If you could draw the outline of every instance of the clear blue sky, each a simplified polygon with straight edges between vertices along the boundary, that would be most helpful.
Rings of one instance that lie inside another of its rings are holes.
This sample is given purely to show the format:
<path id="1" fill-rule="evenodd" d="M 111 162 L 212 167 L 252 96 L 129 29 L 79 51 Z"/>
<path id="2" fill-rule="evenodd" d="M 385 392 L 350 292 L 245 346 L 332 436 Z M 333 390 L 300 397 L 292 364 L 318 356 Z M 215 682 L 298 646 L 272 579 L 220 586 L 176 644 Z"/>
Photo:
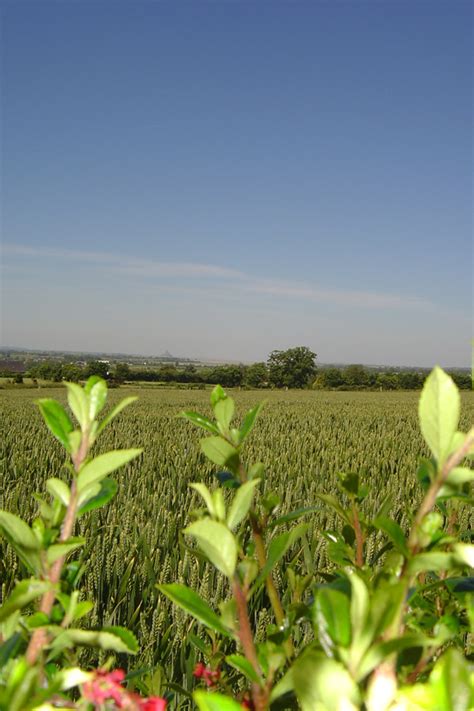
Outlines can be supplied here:
<path id="1" fill-rule="evenodd" d="M 8 1 L 2 3 L 2 180 L 3 210 L 2 343 L 26 347 L 176 354 L 250 361 L 265 358 L 271 349 L 308 344 L 323 361 L 467 366 L 470 362 L 472 258 L 472 7 L 471 2 L 426 0 L 370 2 L 238 2 Z"/>

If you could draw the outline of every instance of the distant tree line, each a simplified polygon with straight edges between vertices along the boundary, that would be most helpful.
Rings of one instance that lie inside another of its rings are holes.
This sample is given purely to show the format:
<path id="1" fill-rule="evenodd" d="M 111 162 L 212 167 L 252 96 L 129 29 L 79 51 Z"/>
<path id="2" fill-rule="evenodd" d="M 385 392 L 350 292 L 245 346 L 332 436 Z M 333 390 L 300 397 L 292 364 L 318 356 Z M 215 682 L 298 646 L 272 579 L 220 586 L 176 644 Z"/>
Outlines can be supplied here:
<path id="1" fill-rule="evenodd" d="M 117 385 L 127 382 L 156 382 L 173 384 L 208 385 L 220 384 L 224 387 L 265 388 L 310 388 L 324 390 L 414 390 L 422 388 L 428 370 L 380 370 L 359 365 L 351 365 L 344 367 L 316 367 L 316 354 L 305 346 L 283 350 L 275 350 L 271 352 L 266 362 L 258 362 L 251 365 L 234 364 L 210 366 L 180 365 L 167 363 L 155 368 L 133 367 L 126 363 L 109 363 L 105 361 L 92 360 L 83 365 L 75 363 L 62 363 L 58 361 L 45 361 L 31 367 L 21 375 L 16 374 L 16 381 L 20 383 L 23 376 L 56 382 L 66 381 L 79 382 L 93 375 L 98 375 Z M 452 371 L 451 375 L 459 388 L 469 390 L 472 386 L 471 375 L 466 371 Z M 4 372 L 6 376 L 15 374 Z"/>

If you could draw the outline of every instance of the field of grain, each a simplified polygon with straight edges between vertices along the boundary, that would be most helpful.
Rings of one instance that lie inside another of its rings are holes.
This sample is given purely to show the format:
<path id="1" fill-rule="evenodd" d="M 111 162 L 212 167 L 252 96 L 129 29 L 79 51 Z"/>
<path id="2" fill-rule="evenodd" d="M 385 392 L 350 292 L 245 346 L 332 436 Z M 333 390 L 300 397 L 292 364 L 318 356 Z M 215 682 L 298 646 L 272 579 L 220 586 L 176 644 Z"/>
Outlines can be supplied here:
<path id="1" fill-rule="evenodd" d="M 176 581 L 187 582 L 212 603 L 226 594 L 222 578 L 184 549 L 179 533 L 188 520 L 188 511 L 200 505 L 197 494 L 187 486 L 193 481 L 213 482 L 213 468 L 198 451 L 201 433 L 176 415 L 185 408 L 210 413 L 209 392 L 126 388 L 110 391 L 111 403 L 128 394 L 138 394 L 139 400 L 114 421 L 99 443 L 99 450 L 143 446 L 144 455 L 118 474 L 119 493 L 107 508 L 84 517 L 79 523 L 89 542 L 83 558 L 83 585 L 88 596 L 98 601 L 90 619 L 91 624 L 118 624 L 130 627 L 139 637 L 142 651 L 132 667 L 152 666 L 160 662 L 167 676 L 187 688 L 193 688 L 192 671 L 198 652 L 185 640 L 194 623 L 159 594 L 155 584 Z M 394 514 L 403 526 L 421 494 L 416 481 L 417 460 L 426 453 L 417 424 L 417 393 L 234 391 L 239 416 L 262 399 L 267 403 L 244 452 L 247 462 L 264 461 L 266 468 L 264 490 L 277 492 L 281 498 L 281 511 L 317 503 L 316 493 L 335 493 L 338 471 L 365 471 L 371 493 L 364 504 L 366 512 L 374 511 L 386 495 L 392 496 Z M 2 430 L 0 444 L 0 507 L 33 519 L 36 504 L 30 492 L 42 490 L 46 478 L 60 475 L 64 459 L 60 445 L 49 434 L 33 401 L 38 397 L 55 397 L 65 402 L 65 392 L 59 389 L 0 391 Z M 320 530 L 335 528 L 334 515 L 321 505 L 321 510 L 309 518 L 310 563 L 316 572 L 327 569 L 328 563 Z M 2 600 L 18 572 L 18 563 L 11 551 L 0 539 L 0 587 Z M 474 422 L 474 394 L 462 393 L 462 427 Z M 263 596 L 253 613 L 257 624 L 262 630 L 270 618 Z M 461 527 L 469 528 L 468 512 L 461 512 Z"/>

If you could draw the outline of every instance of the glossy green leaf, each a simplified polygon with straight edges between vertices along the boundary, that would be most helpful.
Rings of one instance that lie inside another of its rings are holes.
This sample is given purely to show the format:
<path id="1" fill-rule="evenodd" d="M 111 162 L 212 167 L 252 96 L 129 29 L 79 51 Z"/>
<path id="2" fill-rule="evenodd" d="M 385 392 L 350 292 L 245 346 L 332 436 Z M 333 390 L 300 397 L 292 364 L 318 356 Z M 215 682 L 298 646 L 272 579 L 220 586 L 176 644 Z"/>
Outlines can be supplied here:
<path id="1" fill-rule="evenodd" d="M 406 538 L 399 524 L 392 519 L 386 516 L 379 516 L 373 521 L 373 525 L 380 530 L 387 534 L 397 550 L 402 553 L 406 558 L 409 554 L 408 547 Z"/>
<path id="2" fill-rule="evenodd" d="M 192 695 L 198 707 L 199 711 L 242 711 L 242 706 L 231 698 L 219 694 L 206 692 L 207 691 L 197 691 Z"/>
<path id="3" fill-rule="evenodd" d="M 61 502 L 62 505 L 66 507 L 69 505 L 70 495 L 70 490 L 67 484 L 63 481 L 56 478 L 52 478 L 47 480 L 46 484 L 46 488 L 49 493 L 56 499 Z"/>
<path id="4" fill-rule="evenodd" d="M 84 503 L 81 504 L 78 510 L 78 516 L 81 516 L 86 513 L 99 508 L 110 502 L 115 495 L 118 489 L 118 485 L 116 481 L 109 478 L 105 478 L 100 482 L 99 489 L 91 498 L 84 499 Z M 93 490 L 94 484 L 91 488 L 87 487 L 83 493 L 83 495 Z"/>
<path id="5" fill-rule="evenodd" d="M 135 654 L 139 651 L 139 647 L 137 639 L 133 633 L 129 630 L 123 627 L 119 626 L 107 626 L 102 629 L 102 632 L 108 633 L 114 635 L 120 639 L 126 646 L 129 653 Z"/>
<path id="6" fill-rule="evenodd" d="M 445 711 L 471 711 L 474 707 L 474 679 L 468 663 L 457 649 L 450 648 L 443 655 L 436 664 L 430 676 L 430 685 L 433 689 L 439 708 Z"/>
<path id="7" fill-rule="evenodd" d="M 269 522 L 268 527 L 270 528 L 274 528 L 285 523 L 288 523 L 309 514 L 321 511 L 322 507 L 320 506 L 313 506 L 309 507 L 304 507 L 296 509 L 273 520 Z"/>
<path id="8" fill-rule="evenodd" d="M 358 687 L 344 666 L 338 662 L 313 649 L 308 649 L 297 659 L 292 668 L 292 677 L 295 691 L 302 711 L 347 711 L 358 711 L 360 701 Z"/>
<path id="9" fill-rule="evenodd" d="M 40 544 L 29 525 L 19 517 L 6 511 L 0 511 L 0 531 L 4 533 L 9 538 L 11 542 L 18 545 L 27 550 L 39 550 Z"/>
<path id="10" fill-rule="evenodd" d="M 237 455 L 237 450 L 228 442 L 221 437 L 212 436 L 205 439 L 201 440 L 201 449 L 202 451 L 208 459 L 219 466 L 224 466 Z"/>
<path id="11" fill-rule="evenodd" d="M 308 527 L 307 524 L 300 524 L 289 531 L 281 534 L 273 538 L 269 544 L 266 563 L 260 572 L 254 585 L 254 589 L 264 582 L 266 577 L 272 570 L 276 564 L 285 554 L 289 549 L 306 531 Z"/>
<path id="12" fill-rule="evenodd" d="M 437 461 L 439 467 L 443 464 L 451 449 L 453 439 L 457 430 L 460 411 L 460 397 L 459 392 L 451 377 L 446 374 L 441 368 L 435 367 L 426 380 L 420 397 L 418 410 L 421 430 L 424 438 Z"/>
<path id="13" fill-rule="evenodd" d="M 80 470 L 77 478 L 78 492 L 80 493 L 93 483 L 98 483 L 110 473 L 129 462 L 141 454 L 142 449 L 128 449 L 126 450 L 119 450 L 111 451 L 96 457 L 84 465 Z"/>
<path id="14" fill-rule="evenodd" d="M 0 622 L 2 622 L 15 612 L 30 604 L 34 600 L 40 597 L 51 588 L 51 583 L 32 579 L 26 579 L 16 584 L 12 592 L 0 608 Z"/>
<path id="15" fill-rule="evenodd" d="M 226 432 L 229 430 L 230 424 L 234 415 L 235 407 L 234 401 L 232 397 L 228 397 L 219 400 L 214 407 L 214 413 L 221 432 Z"/>
<path id="16" fill-rule="evenodd" d="M 100 434 L 109 423 L 123 410 L 138 399 L 137 396 L 129 396 L 120 401 L 105 417 L 101 422 L 96 433 Z"/>
<path id="17" fill-rule="evenodd" d="M 259 676 L 254 669 L 252 665 L 247 658 L 241 655 L 237 654 L 233 654 L 226 656 L 226 662 L 231 666 L 244 675 L 250 682 L 260 684 L 261 680 Z"/>
<path id="18" fill-rule="evenodd" d="M 474 482 L 474 470 L 466 467 L 455 467 L 450 471 L 446 481 L 448 485 L 459 486 L 468 483 Z"/>
<path id="19" fill-rule="evenodd" d="M 56 401 L 52 399 L 39 399 L 37 403 L 47 427 L 57 439 L 58 439 L 68 452 L 72 450 L 69 440 L 69 434 L 74 430 L 73 425 L 68 415 L 62 406 Z"/>
<path id="20" fill-rule="evenodd" d="M 185 529 L 184 533 L 193 536 L 196 540 L 200 549 L 203 551 L 209 560 L 217 569 L 228 577 L 232 577 L 235 570 L 237 559 L 237 545 L 233 535 L 226 526 L 222 523 L 208 519 L 204 519 L 195 522 Z"/>
<path id="21" fill-rule="evenodd" d="M 198 482 L 190 483 L 190 487 L 197 491 L 203 499 L 205 503 L 211 517 L 215 517 L 215 510 L 214 503 L 212 495 L 210 491 L 205 484 Z"/>
<path id="22" fill-rule="evenodd" d="M 446 552 L 435 552 L 422 553 L 418 554 L 412 558 L 409 564 L 409 570 L 412 575 L 417 575 L 422 572 L 431 571 L 437 572 L 449 569 L 454 561 L 453 554 Z"/>
<path id="23" fill-rule="evenodd" d="M 349 646 L 351 638 L 350 601 L 348 596 L 339 590 L 326 586 L 319 589 L 313 608 L 313 620 L 318 632 L 318 639 L 325 650 L 329 655 L 334 645 L 345 647 Z"/>
<path id="24" fill-rule="evenodd" d="M 89 401 L 89 420 L 94 420 L 104 407 L 107 399 L 107 386 L 105 380 L 97 376 L 91 376 L 88 381 L 85 387 L 85 391 L 88 393 Z M 90 381 L 94 378 L 93 382 Z"/>
<path id="25" fill-rule="evenodd" d="M 351 519 L 347 512 L 341 505 L 338 499 L 334 495 L 328 494 L 318 494 L 316 497 L 331 507 L 340 517 L 345 523 L 351 524 Z"/>
<path id="26" fill-rule="evenodd" d="M 185 419 L 186 419 L 195 425 L 215 435 L 219 435 L 220 434 L 219 430 L 215 424 L 208 418 L 196 412 L 192 411 L 183 411 L 180 416 Z"/>
<path id="27" fill-rule="evenodd" d="M 89 422 L 89 412 L 88 399 L 86 394 L 82 387 L 75 383 L 70 382 L 66 382 L 68 403 L 70 408 L 83 431 L 86 428 Z"/>
<path id="28" fill-rule="evenodd" d="M 227 518 L 227 525 L 231 530 L 235 529 L 247 514 L 251 506 L 255 487 L 260 483 L 260 479 L 256 479 L 243 483 L 237 490 L 231 504 Z"/>
<path id="29" fill-rule="evenodd" d="M 196 592 L 184 585 L 176 583 L 171 584 L 157 585 L 158 589 L 176 604 L 190 614 L 205 626 L 227 637 L 231 637 L 232 633 L 225 627 L 220 618 L 212 609 Z"/>
<path id="30" fill-rule="evenodd" d="M 67 556 L 71 552 L 81 547 L 85 544 L 85 538 L 79 537 L 69 539 L 67 542 L 52 545 L 47 549 L 47 553 L 46 555 L 48 564 L 51 565 L 60 558 Z"/>
<path id="31" fill-rule="evenodd" d="M 55 634 L 55 638 L 51 645 L 52 653 L 51 658 L 58 652 L 64 649 L 74 648 L 76 645 L 83 646 L 98 647 L 104 650 L 110 650 L 119 653 L 135 654 L 138 649 L 138 644 L 134 635 L 124 628 L 110 627 L 105 630 L 99 631 L 94 631 L 70 628 L 66 630 L 50 628 L 50 631 Z"/>
<path id="32" fill-rule="evenodd" d="M 219 401 L 227 398 L 227 395 L 221 385 L 216 385 L 211 392 L 210 398 L 211 406 L 214 408 Z"/>
<path id="33" fill-rule="evenodd" d="M 243 442 L 252 430 L 259 415 L 263 407 L 263 402 L 250 410 L 246 414 L 242 422 L 240 429 L 240 441 Z"/>

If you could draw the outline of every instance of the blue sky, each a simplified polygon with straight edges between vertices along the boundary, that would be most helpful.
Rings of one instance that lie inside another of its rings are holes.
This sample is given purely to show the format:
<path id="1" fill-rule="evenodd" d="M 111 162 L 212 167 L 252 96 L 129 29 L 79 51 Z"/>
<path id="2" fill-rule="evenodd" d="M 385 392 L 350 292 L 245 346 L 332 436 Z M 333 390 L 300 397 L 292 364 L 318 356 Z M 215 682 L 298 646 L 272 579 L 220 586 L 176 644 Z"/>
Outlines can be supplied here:
<path id="1" fill-rule="evenodd" d="M 308 344 L 322 361 L 465 366 L 470 364 L 472 256 L 472 71 L 472 5 L 464 1 L 306 2 L 159 2 L 98 0 L 94 2 L 7 2 L 2 4 L 2 243 L 2 344 L 26 347 L 173 354 L 248 361 L 264 359 L 272 349 Z"/>

